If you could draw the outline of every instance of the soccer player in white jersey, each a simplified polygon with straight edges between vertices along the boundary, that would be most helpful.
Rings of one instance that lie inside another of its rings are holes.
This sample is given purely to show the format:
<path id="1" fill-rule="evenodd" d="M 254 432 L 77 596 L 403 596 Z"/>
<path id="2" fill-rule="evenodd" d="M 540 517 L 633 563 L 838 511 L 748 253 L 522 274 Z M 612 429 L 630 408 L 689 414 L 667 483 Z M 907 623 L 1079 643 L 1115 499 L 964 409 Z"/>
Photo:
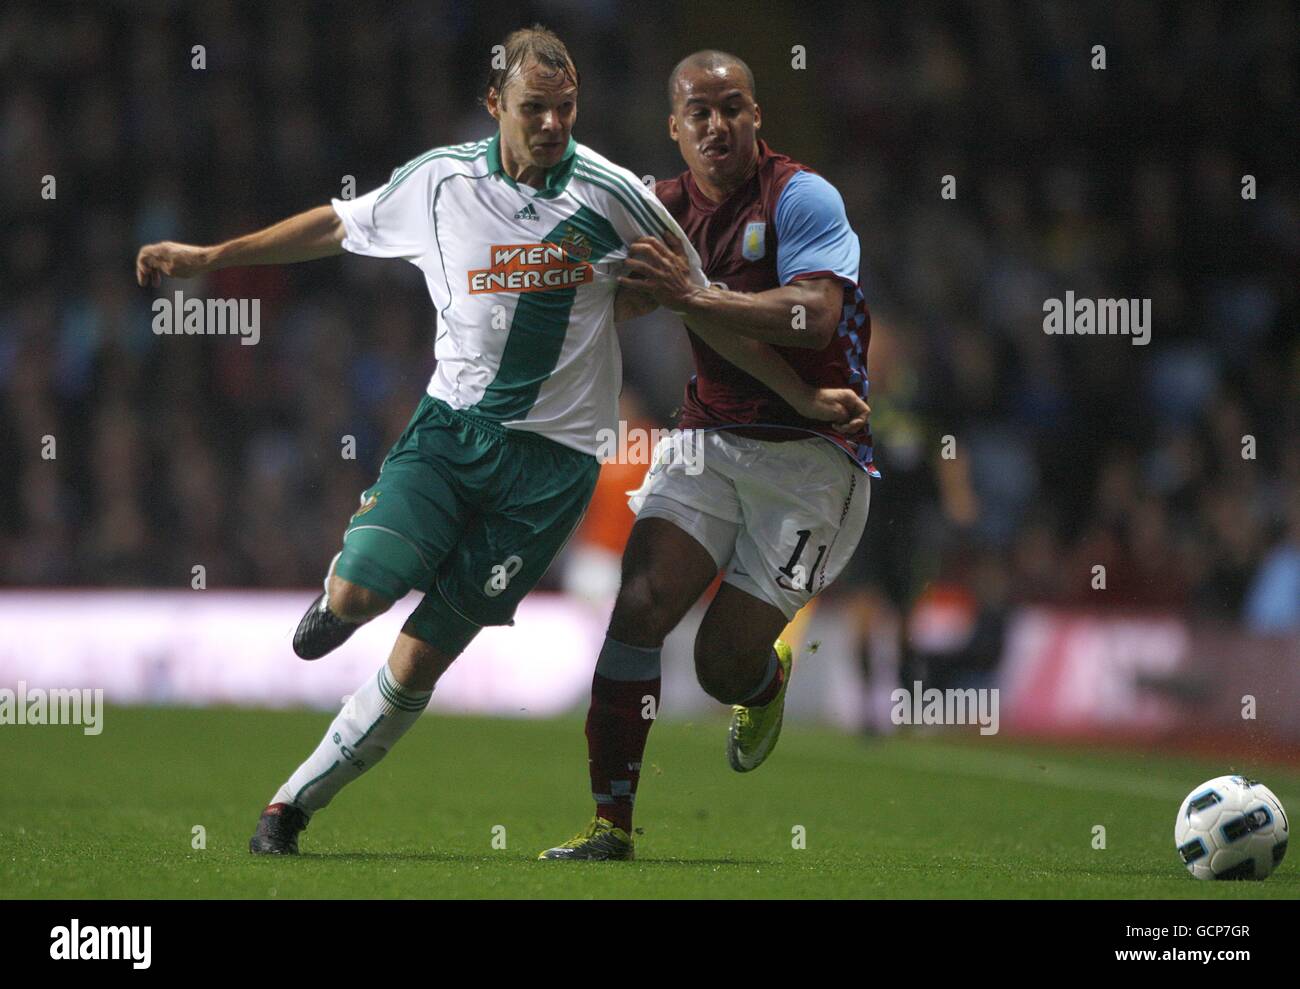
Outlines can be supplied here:
<path id="1" fill-rule="evenodd" d="M 685 238 L 680 227 L 636 176 L 573 140 L 579 76 L 562 41 L 539 25 L 508 36 L 503 62 L 489 77 L 485 103 L 500 129 L 488 140 L 435 149 L 398 168 L 387 184 L 354 201 L 334 201 L 257 232 L 210 248 L 166 242 L 141 248 L 136 277 L 142 286 L 231 266 L 306 261 L 343 252 L 406 260 L 421 268 L 437 313 L 436 369 L 423 399 L 350 521 L 321 593 L 302 619 L 293 642 L 303 659 L 316 659 L 341 644 L 354 630 L 415 589 L 425 592 L 379 672 L 356 690 L 314 751 L 275 793 L 249 843 L 253 853 L 294 854 L 311 815 L 386 754 L 425 709 L 438 678 L 484 625 L 509 625 L 520 599 L 537 583 L 582 517 L 596 481 L 598 435 L 616 426 L 621 361 L 616 332 L 618 275 L 631 243 L 646 236 Z M 861 425 L 867 407 L 852 390 L 809 387 L 768 345 L 723 334 L 712 344 L 816 419 Z M 691 256 L 692 278 L 707 285 L 697 256 Z"/>

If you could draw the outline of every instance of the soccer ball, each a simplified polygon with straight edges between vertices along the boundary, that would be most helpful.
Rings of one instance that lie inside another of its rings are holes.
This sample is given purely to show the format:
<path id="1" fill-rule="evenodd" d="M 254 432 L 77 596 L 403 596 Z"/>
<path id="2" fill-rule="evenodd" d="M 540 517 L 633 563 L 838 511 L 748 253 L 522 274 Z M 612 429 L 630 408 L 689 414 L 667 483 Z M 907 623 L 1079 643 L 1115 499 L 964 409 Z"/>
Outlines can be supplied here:
<path id="1" fill-rule="evenodd" d="M 1278 798 L 1263 784 L 1239 775 L 1229 775 L 1212 779 L 1195 788 L 1180 805 L 1175 825 L 1174 835 L 1177 850 L 1188 871 L 1198 879 L 1234 880 L 1239 879 L 1265 879 L 1282 860 L 1286 852 L 1289 828 L 1285 812 Z"/>

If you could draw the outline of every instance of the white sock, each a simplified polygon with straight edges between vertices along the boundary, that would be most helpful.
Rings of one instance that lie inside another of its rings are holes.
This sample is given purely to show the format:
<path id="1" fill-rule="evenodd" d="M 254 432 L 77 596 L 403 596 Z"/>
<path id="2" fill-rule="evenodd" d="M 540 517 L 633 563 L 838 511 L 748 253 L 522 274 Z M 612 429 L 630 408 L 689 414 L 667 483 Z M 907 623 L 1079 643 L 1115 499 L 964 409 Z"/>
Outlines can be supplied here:
<path id="1" fill-rule="evenodd" d="M 355 693 L 332 723 L 318 747 L 275 794 L 272 803 L 289 803 L 310 814 L 326 806 L 344 786 L 375 765 L 416 721 L 428 704 L 432 691 L 414 691 L 399 684 L 385 663 L 375 677 L 368 679 Z"/>

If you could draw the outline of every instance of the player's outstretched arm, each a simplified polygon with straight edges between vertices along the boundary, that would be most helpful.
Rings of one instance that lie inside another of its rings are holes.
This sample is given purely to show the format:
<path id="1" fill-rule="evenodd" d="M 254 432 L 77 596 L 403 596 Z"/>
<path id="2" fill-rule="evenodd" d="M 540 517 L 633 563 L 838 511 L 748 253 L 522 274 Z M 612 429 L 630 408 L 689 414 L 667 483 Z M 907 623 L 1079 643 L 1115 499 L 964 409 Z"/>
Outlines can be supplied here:
<path id="1" fill-rule="evenodd" d="M 199 246 L 167 241 L 143 246 L 136 257 L 137 282 L 143 286 L 159 286 L 162 276 L 188 278 L 227 267 L 292 263 L 341 254 L 345 232 L 343 222 L 331 206 L 325 205 L 295 215 L 264 229 L 212 246 Z"/>

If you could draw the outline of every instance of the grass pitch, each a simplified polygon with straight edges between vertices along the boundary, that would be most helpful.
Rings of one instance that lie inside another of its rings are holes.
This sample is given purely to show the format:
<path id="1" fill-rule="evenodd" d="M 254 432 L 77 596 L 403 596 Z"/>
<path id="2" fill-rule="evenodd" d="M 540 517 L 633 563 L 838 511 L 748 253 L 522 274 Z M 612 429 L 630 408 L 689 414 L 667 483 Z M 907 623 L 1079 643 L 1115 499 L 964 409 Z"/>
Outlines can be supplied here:
<path id="1" fill-rule="evenodd" d="M 12 898 L 393 898 L 727 898 L 798 897 L 1299 898 L 1300 868 L 1295 852 L 1265 883 L 1203 883 L 1188 877 L 1173 851 L 1173 819 L 1181 798 L 1202 780 L 1231 771 L 1247 771 L 1269 784 L 1293 813 L 1300 811 L 1300 776 L 1294 769 L 1012 744 L 999 739 L 902 737 L 869 741 L 826 730 L 788 726 L 770 763 L 748 775 L 730 772 L 724 756 L 725 721 L 661 722 L 652 730 L 637 802 L 637 861 L 630 863 L 537 862 L 536 853 L 575 834 L 591 818 L 581 718 L 544 721 L 426 716 L 378 768 L 344 791 L 304 834 L 299 859 L 253 858 L 245 848 L 262 805 L 325 731 L 328 713 L 116 708 L 106 711 L 102 736 L 90 737 L 74 726 L 0 728 L 0 896 Z M 206 849 L 192 848 L 195 826 L 205 829 Z M 1096 825 L 1105 827 L 1105 849 L 1093 848 Z M 497 826 L 504 827 L 505 849 L 492 847 Z M 794 848 L 800 827 L 806 848 Z"/>

